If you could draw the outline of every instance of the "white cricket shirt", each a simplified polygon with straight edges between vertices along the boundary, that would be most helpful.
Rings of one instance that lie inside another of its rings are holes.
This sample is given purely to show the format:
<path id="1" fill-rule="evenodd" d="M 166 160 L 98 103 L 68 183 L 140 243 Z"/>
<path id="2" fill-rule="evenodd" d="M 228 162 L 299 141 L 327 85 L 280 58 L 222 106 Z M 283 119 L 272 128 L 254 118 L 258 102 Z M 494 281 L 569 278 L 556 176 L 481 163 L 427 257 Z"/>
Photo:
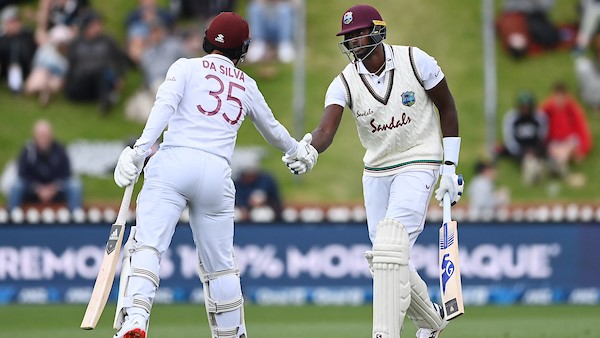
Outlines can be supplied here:
<path id="1" fill-rule="evenodd" d="M 216 54 L 211 54 L 201 58 L 179 59 L 169 69 L 165 79 L 158 90 L 156 99 L 142 134 L 135 144 L 145 150 L 149 149 L 167 127 L 160 147 L 186 147 L 199 149 L 223 157 L 230 163 L 234 149 L 238 130 L 247 115 L 267 142 L 290 155 L 297 151 L 297 141 L 291 137 L 286 128 L 277 121 L 254 80 L 244 72 L 236 67 L 228 57 Z"/>

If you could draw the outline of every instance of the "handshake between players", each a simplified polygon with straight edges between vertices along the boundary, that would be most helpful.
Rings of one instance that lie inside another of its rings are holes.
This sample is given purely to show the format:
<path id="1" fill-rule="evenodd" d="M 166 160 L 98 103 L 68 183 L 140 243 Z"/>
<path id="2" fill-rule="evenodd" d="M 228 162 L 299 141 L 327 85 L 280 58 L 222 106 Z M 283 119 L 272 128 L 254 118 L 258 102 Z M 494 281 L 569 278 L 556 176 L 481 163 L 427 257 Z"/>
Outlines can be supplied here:
<path id="1" fill-rule="evenodd" d="M 298 148 L 296 153 L 292 155 L 285 154 L 282 158 L 282 160 L 293 174 L 299 175 L 305 173 L 310 172 L 316 163 L 318 158 L 318 151 L 311 145 L 312 139 L 312 134 L 308 132 L 298 144 Z"/>

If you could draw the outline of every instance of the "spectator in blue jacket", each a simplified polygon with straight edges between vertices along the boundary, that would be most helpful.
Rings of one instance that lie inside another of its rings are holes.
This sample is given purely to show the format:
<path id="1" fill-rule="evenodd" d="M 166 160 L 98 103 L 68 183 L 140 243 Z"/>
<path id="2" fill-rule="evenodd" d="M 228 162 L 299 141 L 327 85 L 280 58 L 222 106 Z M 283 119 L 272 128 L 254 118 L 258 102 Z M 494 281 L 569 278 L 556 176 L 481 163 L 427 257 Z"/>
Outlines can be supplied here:
<path id="1" fill-rule="evenodd" d="M 20 206 L 24 202 L 40 203 L 67 202 L 69 210 L 73 211 L 81 207 L 82 193 L 82 187 L 79 181 L 72 176 L 69 157 L 64 147 L 54 139 L 51 123 L 45 120 L 38 120 L 35 124 L 33 130 L 33 139 L 26 144 L 21 152 L 18 162 L 18 178 L 11 190 L 8 207 L 9 211 Z"/>

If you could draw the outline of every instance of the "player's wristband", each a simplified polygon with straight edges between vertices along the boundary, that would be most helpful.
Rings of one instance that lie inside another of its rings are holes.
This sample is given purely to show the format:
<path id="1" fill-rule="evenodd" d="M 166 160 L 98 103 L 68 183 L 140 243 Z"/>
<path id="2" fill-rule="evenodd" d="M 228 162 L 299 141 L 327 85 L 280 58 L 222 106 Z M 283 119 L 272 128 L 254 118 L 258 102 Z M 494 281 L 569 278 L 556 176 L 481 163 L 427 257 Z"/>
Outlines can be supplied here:
<path id="1" fill-rule="evenodd" d="M 444 164 L 451 164 L 458 165 L 458 162 L 460 150 L 461 137 L 443 137 L 444 159 Z"/>

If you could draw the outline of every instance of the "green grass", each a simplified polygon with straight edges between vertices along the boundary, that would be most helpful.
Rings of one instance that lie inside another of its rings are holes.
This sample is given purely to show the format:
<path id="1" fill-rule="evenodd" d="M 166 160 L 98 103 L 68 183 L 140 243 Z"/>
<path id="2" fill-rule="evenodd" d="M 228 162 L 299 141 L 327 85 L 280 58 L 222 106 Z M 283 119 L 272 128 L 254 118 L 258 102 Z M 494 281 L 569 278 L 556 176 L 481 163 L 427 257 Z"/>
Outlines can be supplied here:
<path id="1" fill-rule="evenodd" d="M 600 316 L 600 306 L 512 306 L 510 307 L 467 307 L 467 313 L 453 321 L 444 332 L 444 338 L 460 337 L 465 338 L 575 338 L 600 337 L 600 331 L 597 320 Z M 246 306 L 246 320 L 249 336 L 265 338 L 277 337 L 298 338 L 317 337 L 340 338 L 362 338 L 370 336 L 371 322 L 371 306 L 331 307 L 307 306 L 294 307 L 280 306 Z M 109 337 L 114 333 L 111 328 L 114 306 L 108 306 L 96 329 L 92 331 L 81 331 L 79 326 L 84 310 L 84 306 L 66 305 L 11 305 L 0 307 L 0 338 L 20 338 Z M 153 337 L 209 337 L 207 322 L 203 305 L 156 305 L 153 311 L 149 334 Z M 410 321 L 406 319 L 403 337 L 413 337 L 416 330 Z"/>
<path id="2" fill-rule="evenodd" d="M 462 143 L 460 171 L 464 174 L 468 183 L 473 174 L 472 169 L 476 160 L 486 156 L 485 133 L 481 20 L 481 1 L 464 1 L 458 5 L 452 1 L 395 1 L 373 0 L 372 4 L 379 9 L 388 24 L 388 43 L 418 46 L 436 58 L 445 73 L 459 109 Z M 238 139 L 238 146 L 263 146 L 269 151 L 262 165 L 274 174 L 281 183 L 284 200 L 289 203 L 356 203 L 362 200 L 361 174 L 363 150 L 358 139 L 353 119 L 347 113 L 332 146 L 321 155 L 314 171 L 302 177 L 293 177 L 281 164 L 279 151 L 267 145 L 248 120 L 242 127 Z M 84 138 L 94 140 L 123 139 L 141 134 L 143 125 L 124 121 L 122 101 L 107 118 L 100 117 L 94 105 L 75 105 L 59 99 L 46 109 L 40 108 L 33 98 L 13 97 L 6 93 L 4 84 L 0 84 L 0 100 L 3 121 L 0 125 L 0 165 L 15 157 L 23 143 L 30 135 L 30 129 L 34 120 L 41 117 L 49 119 L 56 127 L 56 134 L 62 141 L 69 142 Z M 341 1 L 307 1 L 306 114 L 303 130 L 310 131 L 316 126 L 322 114 L 324 94 L 330 82 L 348 62 L 337 46 L 340 15 L 355 2 Z M 575 90 L 573 63 L 569 51 L 556 51 L 517 62 L 510 59 L 498 47 L 498 122 L 513 103 L 516 92 L 523 88 L 531 88 L 540 100 L 548 94 L 552 84 L 557 80 L 565 80 Z M 562 184 L 558 196 L 549 195 L 547 183 L 532 187 L 521 186 L 519 168 L 508 160 L 500 163 L 498 184 L 510 188 L 513 202 L 583 201 L 600 202 L 600 198 L 595 189 L 598 185 L 594 169 L 600 165 L 600 153 L 595 149 L 583 164 L 574 168 L 587 176 L 588 184 L 578 190 Z M 293 66 L 268 64 L 264 65 L 243 65 L 243 69 L 254 76 L 276 116 L 291 131 L 295 130 L 292 110 L 292 92 Z M 92 3 L 106 15 L 107 29 L 123 43 L 124 33 L 122 24 L 125 13 L 136 4 L 132 1 L 105 0 Z M 84 178 L 86 204 L 118 201 L 121 193 L 109 176 L 105 179 Z M 573 22 L 577 16 L 572 2 L 558 1 L 552 15 L 556 22 Z M 141 77 L 137 71 L 129 71 L 126 80 L 124 99 L 138 87 Z M 588 116 L 596 145 L 600 144 L 600 121 L 594 116 Z M 245 12 L 245 1 L 239 1 L 240 12 Z M 265 70 L 275 71 L 269 76 L 264 76 Z M 498 123 L 497 138 L 501 135 Z"/>

